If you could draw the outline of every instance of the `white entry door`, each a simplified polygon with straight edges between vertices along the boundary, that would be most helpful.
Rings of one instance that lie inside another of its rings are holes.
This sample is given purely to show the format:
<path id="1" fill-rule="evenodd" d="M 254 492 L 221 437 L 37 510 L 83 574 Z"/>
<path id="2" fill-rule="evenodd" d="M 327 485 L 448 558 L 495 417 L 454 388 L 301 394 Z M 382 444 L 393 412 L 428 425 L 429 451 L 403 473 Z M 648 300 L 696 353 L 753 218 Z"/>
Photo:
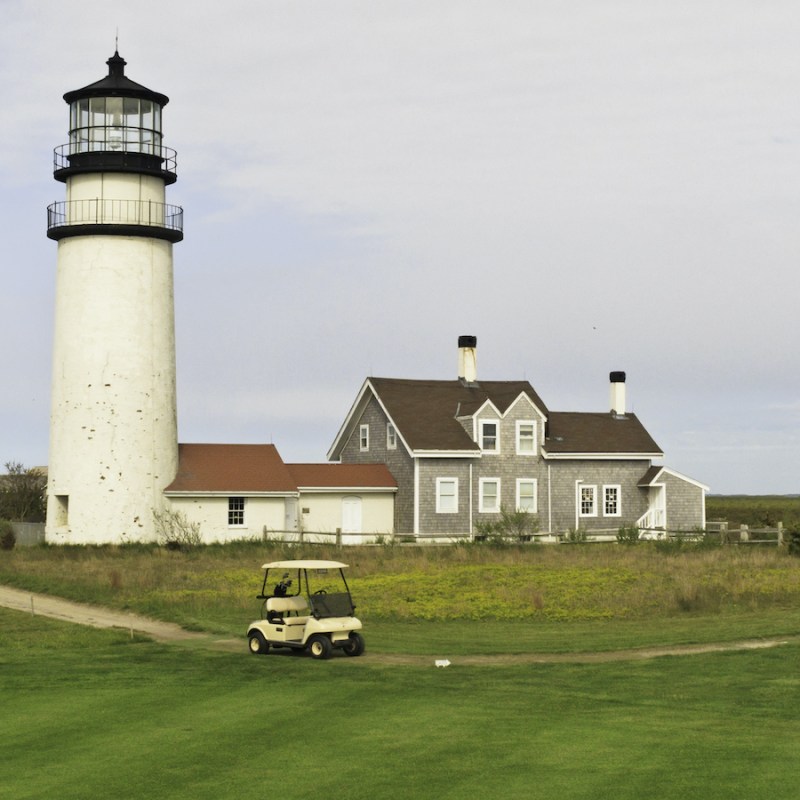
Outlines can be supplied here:
<path id="1" fill-rule="evenodd" d="M 653 519 L 652 526 L 656 528 L 666 528 L 666 505 L 665 486 L 660 484 L 650 487 L 650 507 Z"/>
<path id="2" fill-rule="evenodd" d="M 351 496 L 342 498 L 342 533 L 362 533 L 362 518 L 361 497 Z"/>

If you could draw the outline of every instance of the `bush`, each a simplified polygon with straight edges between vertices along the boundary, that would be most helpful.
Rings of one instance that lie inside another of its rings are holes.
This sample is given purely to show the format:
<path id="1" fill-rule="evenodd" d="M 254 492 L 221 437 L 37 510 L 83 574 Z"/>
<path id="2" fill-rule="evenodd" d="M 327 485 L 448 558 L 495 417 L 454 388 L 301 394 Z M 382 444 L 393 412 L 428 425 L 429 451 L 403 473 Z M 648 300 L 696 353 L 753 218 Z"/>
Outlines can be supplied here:
<path id="1" fill-rule="evenodd" d="M 619 528 L 616 535 L 616 541 L 620 544 L 631 545 L 639 543 L 639 529 L 636 525 L 628 524 L 629 525 L 624 525 Z"/>
<path id="2" fill-rule="evenodd" d="M 572 544 L 586 544 L 588 536 L 586 528 L 579 527 L 577 528 L 572 528 L 566 531 L 564 535 L 564 542 Z"/>
<path id="3" fill-rule="evenodd" d="M 539 529 L 539 523 L 538 516 L 521 510 L 515 510 L 511 511 L 501 506 L 500 511 L 500 518 L 492 521 L 479 521 L 475 523 L 476 533 L 476 541 L 482 541 L 494 545 L 530 541 Z"/>
<path id="4" fill-rule="evenodd" d="M 16 536 L 12 525 L 10 521 L 4 519 L 0 519 L 0 549 L 5 550 L 12 550 L 16 544 Z"/>
<path id="5" fill-rule="evenodd" d="M 200 524 L 189 520 L 183 512 L 170 510 L 158 511 L 153 510 L 153 514 L 155 522 L 157 540 L 160 545 L 165 546 L 169 549 L 182 550 L 186 548 L 202 545 L 202 538 L 200 530 Z"/>
<path id="6" fill-rule="evenodd" d="M 785 532 L 784 535 L 785 546 L 789 554 L 797 556 L 800 556 L 800 527 L 796 527 Z"/>

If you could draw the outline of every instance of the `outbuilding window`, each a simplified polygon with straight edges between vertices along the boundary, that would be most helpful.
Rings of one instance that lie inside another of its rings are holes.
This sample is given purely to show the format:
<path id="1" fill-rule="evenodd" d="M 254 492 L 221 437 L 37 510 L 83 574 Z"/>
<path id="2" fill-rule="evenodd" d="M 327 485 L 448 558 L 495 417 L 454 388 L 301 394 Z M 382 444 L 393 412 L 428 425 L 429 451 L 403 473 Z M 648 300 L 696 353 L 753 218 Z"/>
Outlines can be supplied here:
<path id="1" fill-rule="evenodd" d="M 230 497 L 228 501 L 228 525 L 233 527 L 242 526 L 244 525 L 245 497 Z"/>

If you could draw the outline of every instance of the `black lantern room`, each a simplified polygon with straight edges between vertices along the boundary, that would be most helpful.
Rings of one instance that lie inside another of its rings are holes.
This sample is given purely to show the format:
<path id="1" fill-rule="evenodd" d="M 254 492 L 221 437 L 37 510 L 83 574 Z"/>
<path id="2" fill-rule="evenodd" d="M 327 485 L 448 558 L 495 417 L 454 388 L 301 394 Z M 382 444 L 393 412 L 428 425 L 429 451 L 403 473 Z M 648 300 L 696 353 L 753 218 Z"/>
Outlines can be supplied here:
<path id="1" fill-rule="evenodd" d="M 168 97 L 145 87 L 127 78 L 124 73 L 126 61 L 116 52 L 107 62 L 110 71 L 106 77 L 92 84 L 65 94 L 64 99 L 70 106 L 69 143 L 56 148 L 54 177 L 62 182 L 74 174 L 101 171 L 145 173 L 159 175 L 169 185 L 177 179 L 175 151 L 162 146 L 162 109 L 168 102 Z"/>

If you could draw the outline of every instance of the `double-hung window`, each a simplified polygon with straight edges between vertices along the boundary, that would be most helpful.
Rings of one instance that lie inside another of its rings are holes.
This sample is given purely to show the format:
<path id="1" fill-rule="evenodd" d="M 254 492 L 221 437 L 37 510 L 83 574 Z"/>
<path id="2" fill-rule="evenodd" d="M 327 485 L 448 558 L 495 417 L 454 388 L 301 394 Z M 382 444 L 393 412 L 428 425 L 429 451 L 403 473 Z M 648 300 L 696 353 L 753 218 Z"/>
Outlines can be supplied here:
<path id="1" fill-rule="evenodd" d="M 517 479 L 516 484 L 516 510 L 532 513 L 537 513 L 537 483 L 536 479 Z"/>
<path id="2" fill-rule="evenodd" d="M 245 497 L 228 497 L 228 525 L 232 527 L 239 527 L 244 526 Z"/>
<path id="3" fill-rule="evenodd" d="M 479 511 L 485 513 L 495 513 L 500 511 L 500 478 L 481 478 L 479 482 Z"/>
<path id="4" fill-rule="evenodd" d="M 364 452 L 369 450 L 369 424 L 361 424 L 359 428 L 359 447 L 360 451 Z"/>
<path id="5" fill-rule="evenodd" d="M 492 452 L 496 453 L 500 451 L 499 432 L 499 422 L 495 420 L 481 420 L 479 423 L 480 445 L 482 451 L 487 452 Z"/>
<path id="6" fill-rule="evenodd" d="M 458 478 L 436 478 L 436 513 L 457 513 L 458 509 Z"/>
<path id="7" fill-rule="evenodd" d="M 536 455 L 536 446 L 537 442 L 536 431 L 536 423 L 532 420 L 518 420 L 516 424 L 516 451 L 518 455 Z"/>
<path id="8" fill-rule="evenodd" d="M 621 487 L 618 485 L 607 485 L 603 487 L 604 503 L 604 516 L 618 517 L 621 516 Z"/>
<path id="9" fill-rule="evenodd" d="M 396 429 L 392 423 L 387 423 L 386 432 L 386 443 L 387 449 L 392 450 L 396 449 L 397 439 Z"/>
<path id="10" fill-rule="evenodd" d="M 579 513 L 581 517 L 593 517 L 597 516 L 596 494 L 597 487 L 592 485 L 580 485 L 580 509 Z"/>

